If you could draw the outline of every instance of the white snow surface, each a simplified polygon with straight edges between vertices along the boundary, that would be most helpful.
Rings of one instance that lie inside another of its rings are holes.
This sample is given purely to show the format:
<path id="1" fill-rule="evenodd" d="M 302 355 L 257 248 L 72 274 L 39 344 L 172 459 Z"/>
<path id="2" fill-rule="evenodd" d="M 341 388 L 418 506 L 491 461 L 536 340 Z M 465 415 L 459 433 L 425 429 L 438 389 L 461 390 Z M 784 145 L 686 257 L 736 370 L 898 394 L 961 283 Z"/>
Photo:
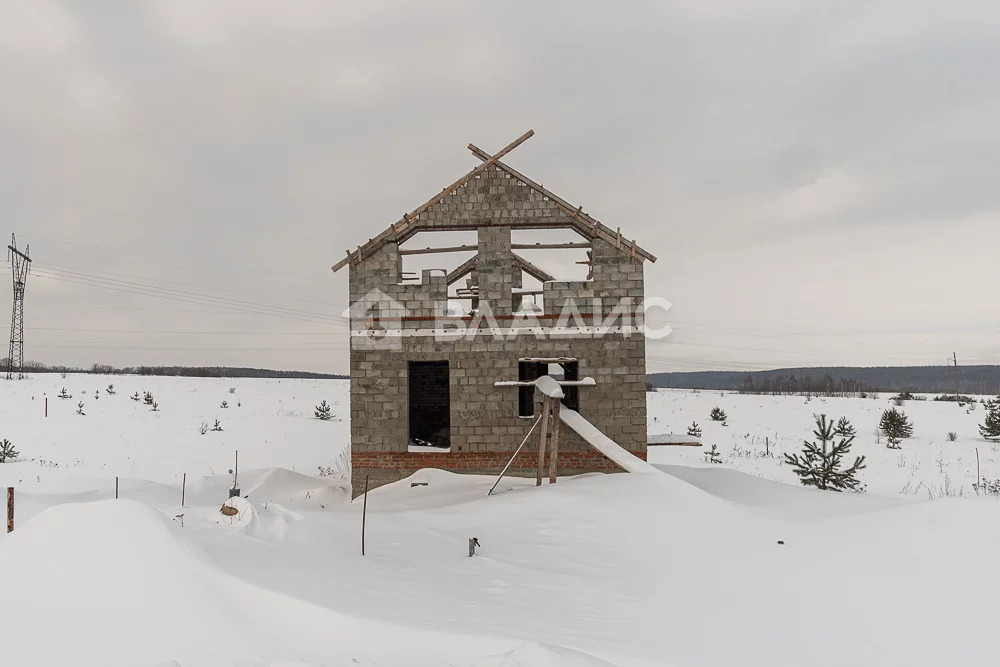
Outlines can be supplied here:
<path id="1" fill-rule="evenodd" d="M 982 477 L 1000 477 L 998 448 L 975 437 L 982 407 L 968 415 L 954 403 L 908 402 L 903 409 L 914 419 L 915 435 L 894 452 L 877 442 L 873 429 L 888 400 L 745 396 L 715 392 L 662 391 L 649 394 L 650 432 L 682 432 L 693 420 L 702 425 L 704 448 L 659 447 L 649 450 L 652 474 L 584 475 L 537 488 L 532 480 L 505 478 L 493 496 L 486 495 L 495 478 L 427 470 L 368 494 L 366 556 L 360 556 L 361 501 L 350 502 L 347 479 L 340 469 L 348 439 L 347 382 L 40 375 L 24 381 L 0 383 L 0 438 L 11 439 L 24 461 L 0 464 L 0 485 L 16 487 L 16 529 L 0 539 L 0 664 L 17 666 L 332 667 L 348 666 L 487 667 L 811 666 L 989 664 L 994 653 L 996 524 L 1000 499 L 974 495 L 976 448 Z M 818 412 L 851 418 L 858 430 L 855 451 L 868 457 L 867 494 L 827 493 L 799 487 L 779 454 L 799 448 Z M 312 408 L 325 398 L 333 407 L 335 421 L 315 420 Z M 153 391 L 160 411 L 129 400 L 129 394 Z M 228 500 L 237 448 L 241 497 Z M 730 415 L 726 428 L 707 419 L 716 404 Z M 704 463 L 704 450 L 716 443 L 724 464 Z M 225 430 L 200 434 L 199 424 L 217 419 Z M 482 542 L 475 558 L 466 556 L 471 536 Z M 74 414 L 84 389 L 86 417 Z M 187 474 L 185 506 L 180 507 L 182 474 Z M 74 399 L 53 399 L 64 384 Z M 232 517 L 219 512 L 224 502 L 237 509 Z M 49 395 L 49 418 L 43 417 L 43 395 Z M 118 394 L 103 393 L 112 381 Z"/>

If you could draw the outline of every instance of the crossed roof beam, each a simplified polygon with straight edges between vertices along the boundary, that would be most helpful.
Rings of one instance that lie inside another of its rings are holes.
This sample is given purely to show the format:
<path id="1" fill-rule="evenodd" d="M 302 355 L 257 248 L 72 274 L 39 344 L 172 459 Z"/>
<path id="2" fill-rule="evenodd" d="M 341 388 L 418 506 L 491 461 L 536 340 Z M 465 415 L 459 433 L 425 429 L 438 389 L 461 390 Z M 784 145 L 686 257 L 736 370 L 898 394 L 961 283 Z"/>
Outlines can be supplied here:
<path id="1" fill-rule="evenodd" d="M 494 165 L 522 183 L 549 198 L 569 219 L 568 224 L 542 225 L 535 223 L 509 225 L 516 228 L 568 227 L 590 240 L 599 237 L 634 257 L 655 262 L 656 257 L 639 247 L 634 240 L 630 241 L 622 237 L 620 227 L 615 232 L 584 212 L 582 205 L 577 208 L 499 160 L 535 134 L 529 130 L 492 156 L 470 143 L 468 149 L 483 162 L 429 200 L 391 225 L 381 233 L 353 251 L 348 250 L 345 257 L 331 268 L 336 271 L 351 263 L 365 259 L 387 242 L 402 243 L 424 227 L 418 218 L 433 206 Z"/>

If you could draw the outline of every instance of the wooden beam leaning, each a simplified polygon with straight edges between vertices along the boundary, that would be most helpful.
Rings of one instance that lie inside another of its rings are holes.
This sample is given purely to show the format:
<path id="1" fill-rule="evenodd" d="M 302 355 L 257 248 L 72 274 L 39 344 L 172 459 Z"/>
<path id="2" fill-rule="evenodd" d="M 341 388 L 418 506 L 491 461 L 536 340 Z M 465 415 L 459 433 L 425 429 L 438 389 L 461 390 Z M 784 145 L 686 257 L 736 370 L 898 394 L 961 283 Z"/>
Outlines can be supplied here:
<path id="1" fill-rule="evenodd" d="M 571 219 L 579 222 L 581 227 L 615 245 L 615 235 L 612 230 L 582 211 L 582 206 L 574 207 L 563 199 L 504 163 L 498 161 L 497 167 L 548 197 Z M 470 143 L 469 149 L 476 157 L 482 160 L 489 160 L 492 156 Z M 657 257 L 637 246 L 635 250 L 638 255 L 651 262 L 655 262 Z"/>
<path id="2" fill-rule="evenodd" d="M 395 225 L 391 226 L 369 242 L 363 250 L 358 252 L 358 259 L 365 259 L 369 247 L 379 247 L 390 235 L 394 236 L 397 242 L 402 240 L 418 222 L 416 218 L 452 191 L 460 187 L 479 174 L 483 172 L 534 134 L 533 130 L 529 130 L 482 163 L 429 200 L 409 213 L 404 215 Z M 342 260 L 332 267 L 335 272 L 349 262 Z"/>

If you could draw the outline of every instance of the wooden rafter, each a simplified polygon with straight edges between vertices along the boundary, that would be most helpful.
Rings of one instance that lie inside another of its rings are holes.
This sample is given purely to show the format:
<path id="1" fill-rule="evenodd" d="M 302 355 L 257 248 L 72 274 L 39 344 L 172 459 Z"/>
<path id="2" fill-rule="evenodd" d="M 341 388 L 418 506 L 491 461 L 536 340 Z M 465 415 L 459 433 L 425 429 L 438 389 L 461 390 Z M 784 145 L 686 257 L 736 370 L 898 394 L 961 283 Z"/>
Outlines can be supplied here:
<path id="1" fill-rule="evenodd" d="M 582 206 L 575 208 L 569 203 L 504 163 L 494 160 L 493 164 L 503 171 L 552 200 L 557 206 L 561 210 L 573 220 L 578 222 L 593 236 L 597 236 L 617 247 L 635 256 L 637 255 L 652 262 L 656 262 L 656 257 L 639 247 L 635 242 L 621 239 L 619 230 L 617 234 L 598 221 L 582 211 Z M 468 147 L 470 151 L 485 163 L 494 157 L 470 143 Z"/>
<path id="2" fill-rule="evenodd" d="M 352 260 L 361 260 L 365 258 L 375 249 L 391 238 L 397 239 L 405 238 L 413 227 L 418 224 L 417 218 L 428 209 L 453 191 L 461 187 L 494 164 L 505 155 L 516 148 L 534 134 L 533 130 L 529 130 L 506 146 L 494 156 L 486 160 L 435 196 L 408 214 L 404 214 L 402 219 L 393 224 L 386 230 L 358 249 L 353 256 L 348 250 L 348 256 L 333 266 L 332 270 L 337 271 Z"/>
<path id="3" fill-rule="evenodd" d="M 514 264 L 523 271 L 541 282 L 553 281 L 557 279 L 532 263 L 515 253 L 512 253 Z"/>
<path id="4" fill-rule="evenodd" d="M 447 285 L 451 285 L 461 278 L 475 270 L 476 263 L 478 258 L 478 253 L 466 261 L 447 275 Z"/>

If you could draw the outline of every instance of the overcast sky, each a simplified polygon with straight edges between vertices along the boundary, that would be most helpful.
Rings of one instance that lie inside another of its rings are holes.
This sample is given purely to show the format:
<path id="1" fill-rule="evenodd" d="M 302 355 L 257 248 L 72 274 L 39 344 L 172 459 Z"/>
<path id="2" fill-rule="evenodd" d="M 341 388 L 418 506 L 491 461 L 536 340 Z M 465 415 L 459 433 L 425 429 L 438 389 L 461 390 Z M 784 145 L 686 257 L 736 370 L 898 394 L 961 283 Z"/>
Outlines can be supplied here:
<path id="1" fill-rule="evenodd" d="M 984 2 L 909 0 L 890 2 L 712 1 L 616 2 L 309 2 L 166 0 L 151 2 L 0 0 L 0 232 L 30 246 L 35 261 L 26 299 L 27 357 L 51 363 L 240 365 L 341 372 L 347 369 L 346 272 L 330 273 L 330 265 L 477 164 L 466 144 L 495 151 L 531 127 L 537 134 L 505 160 L 659 257 L 646 267 L 646 293 L 670 299 L 673 335 L 648 347 L 650 370 L 749 369 L 784 366 L 941 364 L 955 351 L 961 363 L 1000 363 L 1000 186 L 1000 9 Z M 0 303 L 6 313 L 12 297 L 8 277 Z"/>

